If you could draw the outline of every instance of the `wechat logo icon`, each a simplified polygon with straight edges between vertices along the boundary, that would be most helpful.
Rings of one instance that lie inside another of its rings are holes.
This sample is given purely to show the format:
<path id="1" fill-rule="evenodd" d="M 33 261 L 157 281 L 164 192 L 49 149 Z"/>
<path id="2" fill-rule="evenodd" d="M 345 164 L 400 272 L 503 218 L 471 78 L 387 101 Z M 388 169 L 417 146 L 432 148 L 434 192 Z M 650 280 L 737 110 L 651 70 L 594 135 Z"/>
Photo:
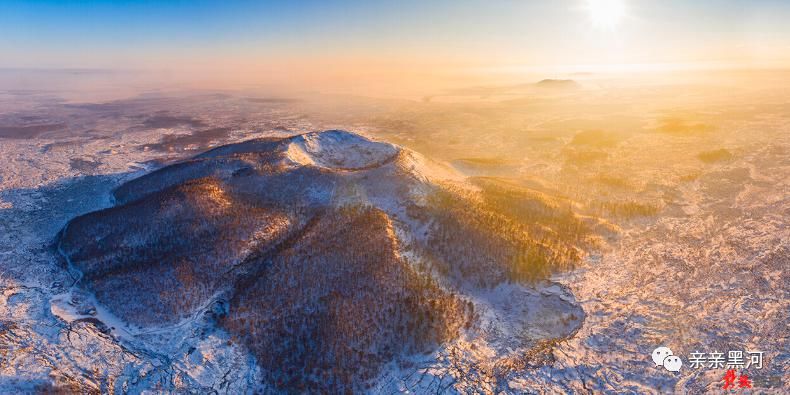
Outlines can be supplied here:
<path id="1" fill-rule="evenodd" d="M 679 372 L 682 366 L 682 361 L 680 357 L 674 355 L 670 348 L 662 346 L 657 348 L 653 351 L 651 355 L 652 359 L 656 366 L 662 366 L 669 371 L 674 372 Z"/>

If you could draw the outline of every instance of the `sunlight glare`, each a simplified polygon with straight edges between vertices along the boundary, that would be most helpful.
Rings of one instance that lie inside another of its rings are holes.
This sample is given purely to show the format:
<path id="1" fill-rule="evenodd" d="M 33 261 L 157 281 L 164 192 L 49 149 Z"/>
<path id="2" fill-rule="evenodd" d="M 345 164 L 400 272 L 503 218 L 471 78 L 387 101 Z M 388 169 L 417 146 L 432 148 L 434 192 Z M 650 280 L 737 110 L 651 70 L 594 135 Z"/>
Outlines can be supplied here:
<path id="1" fill-rule="evenodd" d="M 614 29 L 625 16 L 626 10 L 625 0 L 587 0 L 587 9 L 593 24 L 597 27 L 607 29 Z"/>

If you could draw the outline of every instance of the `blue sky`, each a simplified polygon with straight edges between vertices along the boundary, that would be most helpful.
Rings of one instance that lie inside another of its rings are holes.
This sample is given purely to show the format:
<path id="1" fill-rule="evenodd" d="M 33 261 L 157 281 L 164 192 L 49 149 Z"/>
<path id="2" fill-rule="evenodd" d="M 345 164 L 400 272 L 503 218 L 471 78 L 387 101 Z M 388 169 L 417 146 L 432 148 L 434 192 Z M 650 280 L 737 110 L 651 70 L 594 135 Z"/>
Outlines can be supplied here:
<path id="1" fill-rule="evenodd" d="M 546 1 L 510 0 L 360 1 L 26 1 L 3 0 L 0 5 L 0 67 L 160 68 L 179 62 L 182 68 L 200 64 L 207 67 L 256 65 L 262 62 L 313 59 L 389 59 L 395 62 L 452 63 L 480 65 L 542 65 L 603 63 L 608 61 L 621 63 L 735 61 L 754 59 L 769 62 L 784 62 L 790 49 L 790 3 L 776 0 L 736 1 L 624 0 L 629 13 L 616 29 L 601 31 L 591 26 L 584 10 L 588 0 Z"/>

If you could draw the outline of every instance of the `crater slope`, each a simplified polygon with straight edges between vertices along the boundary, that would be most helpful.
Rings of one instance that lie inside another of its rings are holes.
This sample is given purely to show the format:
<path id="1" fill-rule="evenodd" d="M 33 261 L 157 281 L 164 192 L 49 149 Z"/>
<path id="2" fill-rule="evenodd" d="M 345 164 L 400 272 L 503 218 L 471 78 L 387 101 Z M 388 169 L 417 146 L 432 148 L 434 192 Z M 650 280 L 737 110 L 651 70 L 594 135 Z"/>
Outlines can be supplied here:
<path id="1" fill-rule="evenodd" d="M 81 287 L 94 293 L 97 300 L 130 328 L 169 327 L 208 314 L 233 340 L 249 349 L 261 371 L 261 384 L 271 390 L 290 392 L 339 392 L 364 390 L 385 365 L 477 333 L 504 334 L 512 346 L 521 347 L 545 338 L 566 336 L 579 327 L 583 313 L 570 300 L 552 295 L 542 307 L 540 296 L 524 293 L 523 300 L 507 300 L 491 290 L 513 283 L 525 285 L 577 260 L 594 232 L 592 226 L 546 196 L 492 179 L 467 183 L 448 168 L 405 149 L 348 132 L 334 130 L 282 138 L 264 138 L 220 147 L 125 183 L 114 191 L 115 206 L 73 219 L 59 234 L 57 245 Z M 520 303 L 525 306 L 525 316 L 499 323 Z M 538 317 L 530 325 L 522 317 Z"/>

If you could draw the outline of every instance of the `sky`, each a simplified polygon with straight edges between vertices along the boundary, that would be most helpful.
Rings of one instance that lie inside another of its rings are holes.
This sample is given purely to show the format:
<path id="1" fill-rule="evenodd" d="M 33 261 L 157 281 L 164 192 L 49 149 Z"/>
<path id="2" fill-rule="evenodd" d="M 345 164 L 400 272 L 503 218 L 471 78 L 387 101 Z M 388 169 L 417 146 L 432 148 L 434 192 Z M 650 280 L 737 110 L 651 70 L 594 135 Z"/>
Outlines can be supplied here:
<path id="1" fill-rule="evenodd" d="M 523 70 L 557 70 L 572 71 L 704 67 L 783 68 L 790 64 L 790 1 L 774 0 L 552 0 L 548 1 L 506 0 L 358 1 L 354 0 L 262 1 L 109 1 L 3 0 L 0 4 L 0 68 L 63 68 L 165 70 L 253 79 L 304 78 L 326 79 L 383 78 L 414 73 L 422 75 Z"/>

